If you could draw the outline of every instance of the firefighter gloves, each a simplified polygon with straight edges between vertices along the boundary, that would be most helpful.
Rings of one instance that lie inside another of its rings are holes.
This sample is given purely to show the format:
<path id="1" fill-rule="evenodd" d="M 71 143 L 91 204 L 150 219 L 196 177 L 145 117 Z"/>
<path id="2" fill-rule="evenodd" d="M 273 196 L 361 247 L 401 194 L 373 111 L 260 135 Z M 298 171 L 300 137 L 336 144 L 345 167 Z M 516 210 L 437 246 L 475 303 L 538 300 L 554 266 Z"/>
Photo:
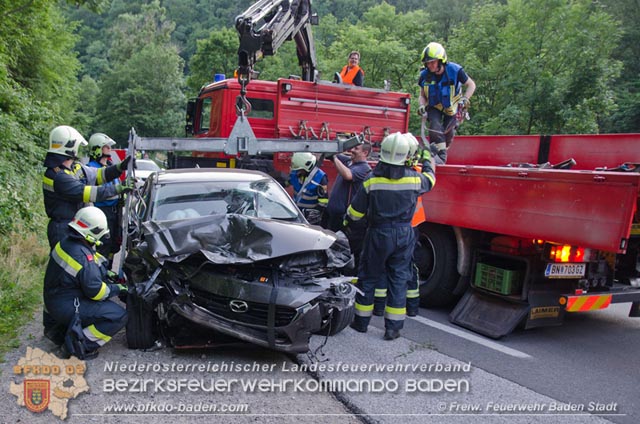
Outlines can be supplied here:
<path id="1" fill-rule="evenodd" d="M 131 156 L 126 156 L 117 166 L 118 170 L 121 172 L 127 169 L 129 163 L 131 159 Z"/>
<path id="2" fill-rule="evenodd" d="M 117 194 L 129 193 L 130 192 L 134 189 L 135 185 L 135 180 L 132 178 L 128 178 L 121 184 L 116 186 L 116 190 Z"/>
<path id="3" fill-rule="evenodd" d="M 427 105 L 420 105 L 418 109 L 418 115 L 422 116 L 426 115 L 426 113 Z"/>
<path id="4" fill-rule="evenodd" d="M 419 152 L 419 161 L 423 163 L 426 162 L 430 162 L 431 160 L 431 153 L 429 148 L 424 148 L 426 149 L 421 149 Z"/>

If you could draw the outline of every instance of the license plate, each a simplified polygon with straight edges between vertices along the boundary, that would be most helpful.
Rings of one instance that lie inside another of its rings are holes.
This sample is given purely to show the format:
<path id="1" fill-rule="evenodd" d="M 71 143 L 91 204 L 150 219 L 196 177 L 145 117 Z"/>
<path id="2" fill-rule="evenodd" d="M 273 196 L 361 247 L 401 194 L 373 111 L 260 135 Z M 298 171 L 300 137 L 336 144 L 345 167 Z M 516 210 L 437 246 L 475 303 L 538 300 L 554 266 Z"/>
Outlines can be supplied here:
<path id="1" fill-rule="evenodd" d="M 582 263 L 578 264 L 562 264 L 554 263 L 552 264 L 547 264 L 545 271 L 545 277 L 552 278 L 575 278 L 584 277 L 586 269 L 586 264 Z"/>

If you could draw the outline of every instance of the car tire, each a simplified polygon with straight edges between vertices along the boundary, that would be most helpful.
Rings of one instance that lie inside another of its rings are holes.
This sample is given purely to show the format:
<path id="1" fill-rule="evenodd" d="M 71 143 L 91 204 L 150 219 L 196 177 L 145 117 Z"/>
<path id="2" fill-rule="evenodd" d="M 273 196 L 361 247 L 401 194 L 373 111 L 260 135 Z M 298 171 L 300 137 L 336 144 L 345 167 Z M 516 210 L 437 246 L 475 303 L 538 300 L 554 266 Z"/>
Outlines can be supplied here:
<path id="1" fill-rule="evenodd" d="M 315 334 L 326 336 L 332 336 L 337 334 L 343 330 L 350 325 L 353 320 L 355 313 L 355 306 L 351 306 L 348 308 L 340 311 L 336 310 L 333 314 L 331 318 L 330 324 L 325 327 Z"/>
<path id="2" fill-rule="evenodd" d="M 155 329 L 153 312 L 137 294 L 130 292 L 127 296 L 127 307 L 128 319 L 126 327 L 126 336 L 127 344 L 130 349 L 146 349 L 155 345 Z"/>

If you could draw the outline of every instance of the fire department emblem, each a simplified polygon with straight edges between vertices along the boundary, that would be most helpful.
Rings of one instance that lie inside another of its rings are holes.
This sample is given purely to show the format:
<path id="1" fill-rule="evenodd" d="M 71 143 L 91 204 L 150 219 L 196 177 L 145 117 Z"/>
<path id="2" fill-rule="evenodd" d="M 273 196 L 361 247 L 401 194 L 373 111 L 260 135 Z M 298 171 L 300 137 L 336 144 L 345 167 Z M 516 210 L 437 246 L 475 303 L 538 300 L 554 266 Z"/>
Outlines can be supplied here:
<path id="1" fill-rule="evenodd" d="M 24 380 L 24 399 L 25 405 L 30 411 L 38 413 L 42 412 L 47 409 L 50 398 L 50 380 Z"/>

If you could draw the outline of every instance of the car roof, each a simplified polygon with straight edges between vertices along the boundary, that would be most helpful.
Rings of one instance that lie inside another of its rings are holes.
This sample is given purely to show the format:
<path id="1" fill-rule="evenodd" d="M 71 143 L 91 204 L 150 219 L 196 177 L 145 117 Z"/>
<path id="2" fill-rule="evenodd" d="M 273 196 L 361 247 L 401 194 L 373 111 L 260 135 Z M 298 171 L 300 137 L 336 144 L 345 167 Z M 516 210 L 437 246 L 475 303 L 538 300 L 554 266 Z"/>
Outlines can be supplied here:
<path id="1" fill-rule="evenodd" d="M 165 170 L 157 172 L 157 182 L 161 184 L 187 182 L 200 182 L 223 181 L 251 182 L 266 179 L 273 179 L 268 175 L 259 171 L 231 168 L 185 168 L 183 169 L 177 169 Z"/>

